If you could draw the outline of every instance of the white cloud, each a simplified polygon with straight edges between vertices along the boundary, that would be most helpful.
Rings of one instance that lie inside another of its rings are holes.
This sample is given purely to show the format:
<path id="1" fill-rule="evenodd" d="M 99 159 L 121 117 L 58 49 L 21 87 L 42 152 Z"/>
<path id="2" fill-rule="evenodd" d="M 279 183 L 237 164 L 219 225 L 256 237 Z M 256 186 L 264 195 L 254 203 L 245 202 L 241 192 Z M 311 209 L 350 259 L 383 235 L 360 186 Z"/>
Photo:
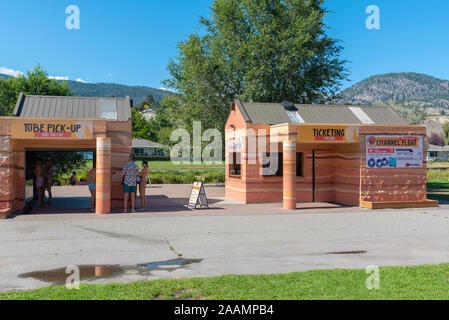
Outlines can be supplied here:
<path id="1" fill-rule="evenodd" d="M 24 74 L 23 73 L 23 72 L 10 69 L 9 69 L 5 67 L 0 67 L 0 74 L 4 74 L 9 76 L 16 77 L 16 78 Z"/>
<path id="2" fill-rule="evenodd" d="M 57 76 L 48 76 L 49 79 L 59 80 L 61 81 L 65 81 L 69 80 L 69 79 L 68 75 L 67 77 Z"/>
<path id="3" fill-rule="evenodd" d="M 9 76 L 17 78 L 18 77 L 24 75 L 24 73 L 20 71 L 13 70 L 5 67 L 0 67 L 0 74 L 4 74 Z M 48 76 L 49 79 L 52 79 L 60 81 L 68 81 L 70 77 L 66 76 Z M 89 83 L 81 78 L 78 78 L 74 81 L 82 83 Z"/>
<path id="4" fill-rule="evenodd" d="M 176 92 L 172 90 L 166 88 L 160 87 L 161 88 L 157 88 L 160 90 L 172 92 Z"/>

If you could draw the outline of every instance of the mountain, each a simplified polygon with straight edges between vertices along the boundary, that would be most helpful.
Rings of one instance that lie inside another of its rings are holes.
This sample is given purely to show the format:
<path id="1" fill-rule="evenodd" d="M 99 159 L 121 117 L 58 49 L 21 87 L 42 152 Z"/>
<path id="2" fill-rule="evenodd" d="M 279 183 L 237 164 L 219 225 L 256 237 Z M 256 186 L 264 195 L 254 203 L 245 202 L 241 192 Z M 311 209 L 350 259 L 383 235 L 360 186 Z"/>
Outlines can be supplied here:
<path id="1" fill-rule="evenodd" d="M 108 97 L 113 96 L 119 98 L 129 96 L 134 100 L 134 105 L 139 105 L 151 93 L 157 102 L 158 102 L 165 96 L 172 93 L 169 91 L 142 86 L 132 86 L 110 83 L 85 83 L 68 80 L 68 86 L 72 88 L 75 95 L 86 97 Z M 6 79 L 10 77 L 4 74 L 0 74 L 0 78 Z"/>
<path id="2" fill-rule="evenodd" d="M 155 101 L 159 102 L 164 97 L 168 94 L 172 94 L 169 91 L 142 86 L 130 86 L 118 84 L 110 83 L 85 83 L 74 81 L 68 81 L 68 86 L 72 88 L 75 94 L 76 95 L 88 97 L 108 97 L 113 96 L 118 98 L 123 97 L 130 96 L 134 101 L 134 105 L 139 105 L 149 94 L 153 95 Z"/>
<path id="3" fill-rule="evenodd" d="M 418 102 L 428 107 L 445 108 L 449 108 L 449 81 L 440 79 L 426 75 L 417 73 L 389 73 L 391 74 L 378 75 L 372 76 L 364 80 L 341 92 L 340 96 L 334 102 L 340 104 L 351 104 L 370 105 L 378 103 L 387 103 L 391 100 L 399 104 L 411 102 Z"/>

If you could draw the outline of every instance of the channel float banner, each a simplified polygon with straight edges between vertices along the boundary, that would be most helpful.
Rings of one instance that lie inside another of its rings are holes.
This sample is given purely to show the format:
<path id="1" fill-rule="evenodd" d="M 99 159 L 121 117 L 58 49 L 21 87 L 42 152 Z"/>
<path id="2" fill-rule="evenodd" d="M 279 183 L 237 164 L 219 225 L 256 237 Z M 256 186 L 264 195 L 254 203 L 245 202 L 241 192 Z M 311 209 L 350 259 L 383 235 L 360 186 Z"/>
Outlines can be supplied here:
<path id="1" fill-rule="evenodd" d="M 359 128 L 356 126 L 333 126 L 325 125 L 321 126 L 317 125 L 301 125 L 298 130 L 298 134 L 299 142 L 302 143 L 358 143 L 359 141 Z"/>
<path id="2" fill-rule="evenodd" d="M 366 146 L 367 154 L 367 168 L 423 168 L 423 139 L 419 136 L 367 136 L 367 142 Z"/>
<path id="3" fill-rule="evenodd" d="M 12 134 L 13 134 L 12 139 L 43 139 L 47 138 L 64 139 L 93 139 L 93 121 L 89 120 L 83 120 L 79 121 L 75 120 L 53 120 L 55 121 L 33 119 L 29 120 L 23 119 L 25 120 L 17 120 L 13 121 Z"/>

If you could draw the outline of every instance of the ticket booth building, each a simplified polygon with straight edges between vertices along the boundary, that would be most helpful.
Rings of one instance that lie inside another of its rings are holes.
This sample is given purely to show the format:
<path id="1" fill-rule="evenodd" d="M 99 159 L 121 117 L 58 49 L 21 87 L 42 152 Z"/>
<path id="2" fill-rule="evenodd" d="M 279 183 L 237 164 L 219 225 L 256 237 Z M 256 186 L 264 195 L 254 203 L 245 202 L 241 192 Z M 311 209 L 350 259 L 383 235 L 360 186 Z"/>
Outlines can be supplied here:
<path id="1" fill-rule="evenodd" d="M 60 97 L 40 96 L 31 96 L 20 94 L 12 117 L 0 117 L 0 210 L 12 212 L 23 209 L 25 202 L 25 184 L 26 154 L 27 150 L 62 151 L 66 150 L 75 151 L 92 151 L 96 156 L 96 183 L 97 187 L 96 198 L 96 214 L 109 214 L 112 206 L 121 206 L 123 199 L 123 194 L 120 174 L 112 175 L 113 170 L 118 172 L 127 161 L 131 150 L 131 112 L 132 100 L 128 98 L 119 99 L 111 98 Z"/>
<path id="2" fill-rule="evenodd" d="M 389 107 L 326 105 L 295 105 L 291 103 L 247 103 L 236 100 L 231 106 L 230 116 L 226 124 L 226 197 L 246 203 L 257 203 L 282 202 L 285 209 L 297 209 L 297 203 L 328 202 L 371 208 L 433 207 L 439 204 L 434 201 L 428 201 L 426 195 L 426 175 L 425 150 L 426 126 L 411 125 Z"/>

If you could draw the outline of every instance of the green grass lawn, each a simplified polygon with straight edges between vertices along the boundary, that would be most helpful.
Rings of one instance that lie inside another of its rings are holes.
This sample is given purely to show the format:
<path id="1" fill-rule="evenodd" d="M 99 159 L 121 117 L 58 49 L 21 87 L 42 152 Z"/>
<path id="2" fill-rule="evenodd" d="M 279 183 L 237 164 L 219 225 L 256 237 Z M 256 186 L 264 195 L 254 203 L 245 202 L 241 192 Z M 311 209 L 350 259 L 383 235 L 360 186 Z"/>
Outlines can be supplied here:
<path id="1" fill-rule="evenodd" d="M 196 181 L 207 183 L 225 183 L 225 169 L 224 164 L 175 164 L 171 162 L 163 161 L 154 161 L 149 163 L 150 173 L 150 177 L 153 184 L 190 184 Z M 141 166 L 141 162 L 135 162 L 140 166 Z"/>
<path id="2" fill-rule="evenodd" d="M 225 179 L 225 167 L 224 163 L 218 164 L 209 164 L 205 163 L 199 164 L 175 164 L 170 161 L 149 161 L 150 177 L 153 184 L 190 184 L 196 181 L 207 183 L 224 183 Z M 90 168 L 92 168 L 92 160 L 88 160 L 84 168 L 80 168 L 76 170 L 78 180 L 83 179 L 87 181 L 87 173 Z M 67 185 L 70 177 L 73 173 L 69 172 L 60 175 L 57 180 L 63 184 Z M 135 162 L 142 168 L 142 164 L 140 160 Z"/>
<path id="3" fill-rule="evenodd" d="M 436 161 L 427 165 L 428 169 L 435 169 L 439 168 L 444 169 L 449 169 L 449 162 L 440 161 Z"/>
<path id="4" fill-rule="evenodd" d="M 175 164 L 169 161 L 151 161 L 149 163 L 150 171 L 193 171 L 191 170 L 200 171 L 224 171 L 225 167 L 225 163 L 217 164 L 209 164 L 205 163 L 201 164 Z M 136 163 L 140 166 L 141 162 L 137 161 Z"/>
<path id="5" fill-rule="evenodd" d="M 81 285 L 80 290 L 68 290 L 64 286 L 52 287 L 31 291 L 0 293 L 0 299 L 67 299 L 71 300 L 90 299 L 140 299 L 144 300 L 161 299 L 220 299 L 229 300 L 238 299 L 244 300 L 261 299 L 276 300 L 280 299 L 295 300 L 326 299 L 411 299 L 415 300 L 426 299 L 449 299 L 449 264 L 412 267 L 385 267 L 380 269 L 380 290 L 367 290 L 366 285 L 366 280 L 369 275 L 363 270 L 331 270 L 273 275 L 227 276 L 208 278 L 182 279 L 176 280 L 172 279 L 140 282 L 125 284 L 93 285 Z"/>

